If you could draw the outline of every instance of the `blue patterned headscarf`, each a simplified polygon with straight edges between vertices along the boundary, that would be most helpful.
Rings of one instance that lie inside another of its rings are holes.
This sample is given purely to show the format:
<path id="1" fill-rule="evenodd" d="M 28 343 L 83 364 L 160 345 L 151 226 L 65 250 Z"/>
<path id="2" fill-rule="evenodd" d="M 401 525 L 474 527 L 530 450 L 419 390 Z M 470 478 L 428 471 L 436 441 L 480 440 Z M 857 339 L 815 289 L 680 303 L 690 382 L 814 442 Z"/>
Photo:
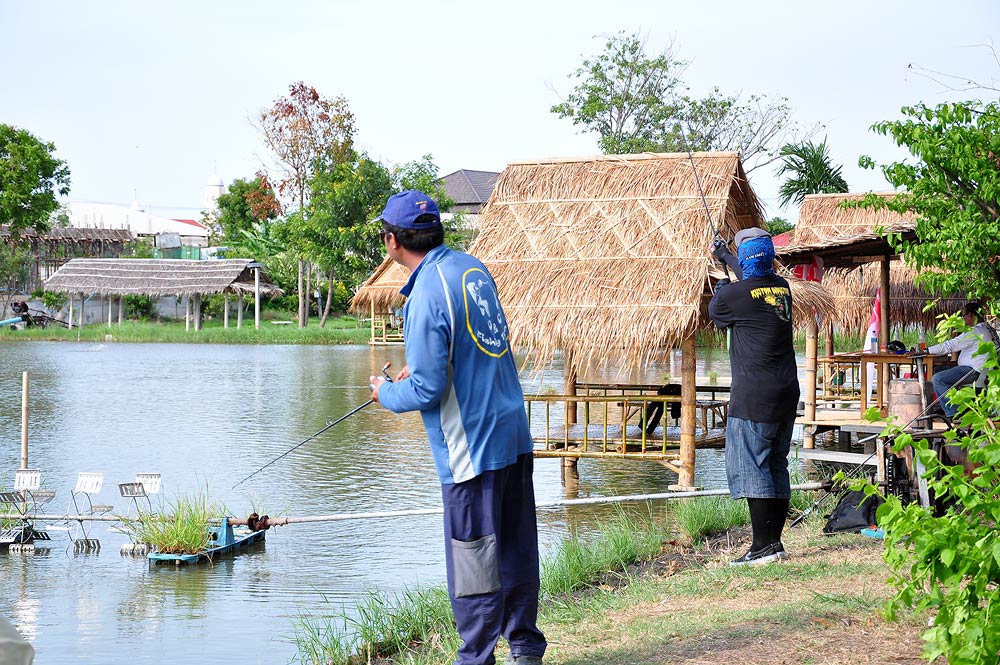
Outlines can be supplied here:
<path id="1" fill-rule="evenodd" d="M 774 273 L 773 264 L 776 253 L 770 236 L 758 236 L 743 241 L 737 249 L 739 262 L 742 270 L 742 279 L 768 275 Z"/>

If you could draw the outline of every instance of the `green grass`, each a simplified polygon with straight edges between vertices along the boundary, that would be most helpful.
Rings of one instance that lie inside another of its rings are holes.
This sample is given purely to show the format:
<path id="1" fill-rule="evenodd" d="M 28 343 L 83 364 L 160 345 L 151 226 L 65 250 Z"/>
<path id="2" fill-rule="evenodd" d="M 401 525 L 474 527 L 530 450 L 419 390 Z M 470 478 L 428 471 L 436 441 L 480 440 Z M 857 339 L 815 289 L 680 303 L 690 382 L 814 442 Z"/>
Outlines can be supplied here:
<path id="1" fill-rule="evenodd" d="M 690 538 L 693 544 L 702 542 L 706 537 L 726 531 L 733 527 L 749 524 L 749 514 L 746 501 L 735 501 L 727 496 L 711 496 L 676 500 L 672 507 L 672 516 L 677 522 L 682 532 Z"/>
<path id="2" fill-rule="evenodd" d="M 40 340 L 61 341 L 162 343 L 296 344 L 366 344 L 370 337 L 370 328 L 354 317 L 330 318 L 324 328 L 319 327 L 319 318 L 313 317 L 306 328 L 300 329 L 293 323 L 286 325 L 277 325 L 269 320 L 262 320 L 260 328 L 255 330 L 252 318 L 245 318 L 241 329 L 236 328 L 235 318 L 231 318 L 229 329 L 224 328 L 221 320 L 211 320 L 203 322 L 201 330 L 185 330 L 184 321 L 143 322 L 139 321 L 125 321 L 120 327 L 116 322 L 110 327 L 105 323 L 95 323 L 71 329 L 55 327 L 14 330 L 8 327 L 0 328 L 0 340 Z"/>
<path id="3" fill-rule="evenodd" d="M 205 551 L 210 545 L 208 526 L 211 521 L 216 521 L 225 514 L 225 508 L 208 501 L 207 491 L 196 495 L 179 495 L 174 502 L 161 514 L 141 514 L 137 520 L 123 520 L 123 527 L 134 543 L 150 543 L 158 552 L 174 554 L 191 554 Z"/>
<path id="4" fill-rule="evenodd" d="M 293 625 L 299 661 L 310 664 L 339 665 L 368 662 L 375 658 L 393 657 L 393 662 L 417 665 L 451 662 L 459 643 L 446 588 L 439 587 L 407 591 L 392 598 L 371 591 L 357 606 L 354 617 L 342 610 L 329 617 L 304 616 Z M 637 516 L 621 513 L 606 523 L 590 538 L 570 536 L 542 563 L 541 596 L 552 603 L 553 611 L 560 612 L 577 603 L 568 595 L 591 587 L 610 575 L 631 581 L 629 567 L 638 561 L 652 557 L 659 553 L 667 532 L 664 520 L 655 518 L 651 509 L 648 515 Z"/>
<path id="5" fill-rule="evenodd" d="M 564 539 L 551 555 L 542 562 L 541 595 L 544 600 L 566 595 L 587 587 L 609 574 L 620 577 L 628 577 L 630 564 L 654 556 L 660 552 L 663 540 L 669 536 L 665 519 L 655 519 L 651 511 L 647 516 L 637 516 L 619 512 L 614 518 L 600 526 L 598 534 L 587 540 L 575 534 Z"/>

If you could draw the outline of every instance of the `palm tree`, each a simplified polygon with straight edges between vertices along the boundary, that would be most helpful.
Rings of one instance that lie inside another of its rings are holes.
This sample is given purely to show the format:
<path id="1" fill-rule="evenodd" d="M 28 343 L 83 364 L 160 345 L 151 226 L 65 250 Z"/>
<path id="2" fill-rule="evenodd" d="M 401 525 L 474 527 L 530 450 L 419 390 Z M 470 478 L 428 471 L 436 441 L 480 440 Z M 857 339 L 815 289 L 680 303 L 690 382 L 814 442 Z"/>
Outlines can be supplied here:
<path id="1" fill-rule="evenodd" d="M 787 144 L 780 150 L 781 165 L 777 173 L 779 177 L 786 174 L 790 175 L 779 188 L 779 202 L 782 207 L 793 201 L 799 205 L 807 194 L 849 192 L 848 184 L 841 175 L 841 166 L 835 166 L 831 163 L 825 138 L 818 146 L 809 141 Z"/>

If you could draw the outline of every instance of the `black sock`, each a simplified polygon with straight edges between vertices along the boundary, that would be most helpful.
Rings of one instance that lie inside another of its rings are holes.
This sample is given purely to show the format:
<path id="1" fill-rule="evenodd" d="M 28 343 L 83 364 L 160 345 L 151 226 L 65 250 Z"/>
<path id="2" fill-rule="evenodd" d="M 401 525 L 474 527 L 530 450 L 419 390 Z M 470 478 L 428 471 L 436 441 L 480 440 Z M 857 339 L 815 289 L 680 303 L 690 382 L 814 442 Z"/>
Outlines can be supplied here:
<path id="1" fill-rule="evenodd" d="M 772 499 L 754 498 L 747 499 L 750 516 L 753 537 L 753 541 L 751 545 L 751 550 L 756 551 L 761 549 L 772 543 L 771 536 L 771 520 L 773 512 L 771 505 Z"/>
<path id="2" fill-rule="evenodd" d="M 789 499 L 774 499 L 769 501 L 771 504 L 772 512 L 770 520 L 770 526 L 771 530 L 769 539 L 771 543 L 775 543 L 780 542 L 782 531 L 788 516 L 789 505 L 790 503 Z"/>

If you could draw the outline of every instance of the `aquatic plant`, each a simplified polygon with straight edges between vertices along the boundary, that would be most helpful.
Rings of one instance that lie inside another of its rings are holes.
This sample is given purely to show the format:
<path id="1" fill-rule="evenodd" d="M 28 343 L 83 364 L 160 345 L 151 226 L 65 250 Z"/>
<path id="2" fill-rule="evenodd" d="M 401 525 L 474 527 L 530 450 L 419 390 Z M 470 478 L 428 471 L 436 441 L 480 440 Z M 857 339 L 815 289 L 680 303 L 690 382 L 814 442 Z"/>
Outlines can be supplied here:
<path id="1" fill-rule="evenodd" d="M 123 528 L 135 543 L 149 543 L 159 552 L 172 554 L 197 553 L 209 549 L 210 541 L 208 526 L 210 522 L 218 521 L 225 513 L 224 507 L 213 503 L 207 498 L 207 490 L 195 495 L 179 495 L 171 505 L 162 513 L 141 513 L 137 519 L 123 519 Z"/>

